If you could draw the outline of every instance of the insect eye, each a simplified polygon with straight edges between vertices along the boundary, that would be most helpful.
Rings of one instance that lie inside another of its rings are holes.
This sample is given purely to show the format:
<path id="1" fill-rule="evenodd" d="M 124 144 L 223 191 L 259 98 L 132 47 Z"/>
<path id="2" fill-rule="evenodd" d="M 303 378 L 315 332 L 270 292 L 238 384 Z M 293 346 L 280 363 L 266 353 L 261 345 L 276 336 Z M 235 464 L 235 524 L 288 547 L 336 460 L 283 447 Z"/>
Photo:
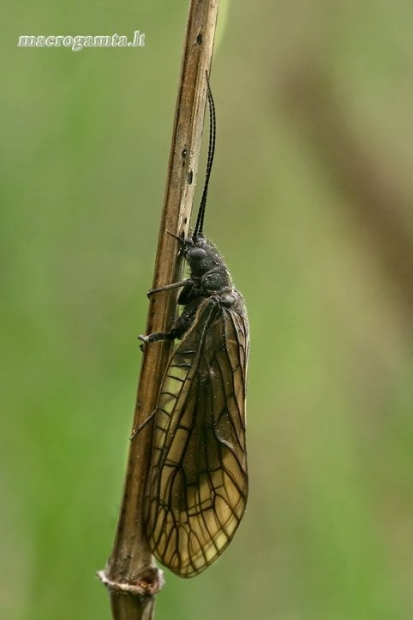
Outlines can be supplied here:
<path id="1" fill-rule="evenodd" d="M 204 258 L 207 254 L 205 250 L 201 248 L 197 247 L 196 247 L 189 249 L 188 254 L 191 259 L 200 259 Z"/>

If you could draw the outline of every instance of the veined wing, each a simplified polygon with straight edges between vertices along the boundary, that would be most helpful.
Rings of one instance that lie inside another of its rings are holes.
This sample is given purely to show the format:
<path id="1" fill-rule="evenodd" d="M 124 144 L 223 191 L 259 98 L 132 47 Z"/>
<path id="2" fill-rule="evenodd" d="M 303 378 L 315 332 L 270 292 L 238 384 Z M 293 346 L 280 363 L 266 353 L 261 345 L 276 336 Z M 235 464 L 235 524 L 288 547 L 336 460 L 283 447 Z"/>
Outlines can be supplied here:
<path id="1" fill-rule="evenodd" d="M 217 299 L 212 297 L 204 300 L 199 307 L 194 323 L 171 357 L 161 388 L 155 416 L 152 458 L 147 482 L 145 502 L 145 522 L 148 539 L 152 551 L 160 562 L 182 577 L 190 577 L 202 571 L 223 551 L 233 537 L 246 507 L 248 486 L 245 435 L 245 401 L 249 335 L 246 315 L 226 307 Z"/>

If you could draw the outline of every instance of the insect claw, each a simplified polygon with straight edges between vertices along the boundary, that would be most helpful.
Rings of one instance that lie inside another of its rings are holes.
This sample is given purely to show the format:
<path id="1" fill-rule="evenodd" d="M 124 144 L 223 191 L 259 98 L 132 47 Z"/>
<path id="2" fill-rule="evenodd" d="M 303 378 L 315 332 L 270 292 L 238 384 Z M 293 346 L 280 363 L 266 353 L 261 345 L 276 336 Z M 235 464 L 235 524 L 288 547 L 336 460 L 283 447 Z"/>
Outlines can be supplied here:
<path id="1" fill-rule="evenodd" d="M 139 345 L 139 348 L 142 353 L 144 353 L 146 348 L 146 344 L 151 342 L 152 340 L 150 337 L 150 335 L 146 336 L 142 335 L 138 335 L 138 340 L 142 341 L 142 344 Z"/>

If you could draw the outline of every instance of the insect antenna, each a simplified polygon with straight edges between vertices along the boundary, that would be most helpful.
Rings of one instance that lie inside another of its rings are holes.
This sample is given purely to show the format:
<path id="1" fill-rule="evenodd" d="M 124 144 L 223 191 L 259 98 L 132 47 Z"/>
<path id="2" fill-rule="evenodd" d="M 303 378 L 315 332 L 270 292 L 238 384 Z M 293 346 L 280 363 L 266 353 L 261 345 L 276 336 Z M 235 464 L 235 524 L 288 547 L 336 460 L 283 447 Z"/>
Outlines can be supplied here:
<path id="1" fill-rule="evenodd" d="M 209 143 L 207 161 L 206 176 L 201 200 L 195 228 L 193 235 L 193 239 L 203 235 L 203 227 L 206 204 L 209 182 L 211 174 L 215 150 L 216 134 L 216 123 L 215 106 L 209 82 L 208 74 L 206 74 L 207 86 L 207 95 L 209 107 L 210 125 Z"/>

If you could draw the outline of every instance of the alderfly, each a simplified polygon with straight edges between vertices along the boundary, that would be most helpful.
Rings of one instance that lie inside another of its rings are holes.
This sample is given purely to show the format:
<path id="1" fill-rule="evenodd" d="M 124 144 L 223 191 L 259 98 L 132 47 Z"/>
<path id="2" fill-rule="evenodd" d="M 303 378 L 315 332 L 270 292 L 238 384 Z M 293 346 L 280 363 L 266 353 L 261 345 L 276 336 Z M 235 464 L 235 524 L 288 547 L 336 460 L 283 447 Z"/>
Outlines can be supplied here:
<path id="1" fill-rule="evenodd" d="M 245 432 L 246 428 L 245 402 L 249 343 L 249 326 L 243 298 L 234 286 L 229 272 L 216 248 L 202 233 L 207 195 L 215 148 L 216 126 L 215 110 L 211 89 L 207 83 L 210 120 L 210 132 L 206 178 L 194 232 L 185 239 L 179 238 L 180 252 L 189 264 L 190 279 L 151 291 L 151 293 L 182 286 L 178 302 L 184 308 L 169 331 L 139 337 L 146 343 L 177 338 L 181 340 L 171 356 L 163 379 L 154 413 L 152 453 L 147 478 L 144 502 L 144 526 L 150 549 L 160 562 L 181 577 L 191 577 L 201 572 L 221 554 L 230 542 L 241 520 L 246 507 L 248 487 Z"/>

